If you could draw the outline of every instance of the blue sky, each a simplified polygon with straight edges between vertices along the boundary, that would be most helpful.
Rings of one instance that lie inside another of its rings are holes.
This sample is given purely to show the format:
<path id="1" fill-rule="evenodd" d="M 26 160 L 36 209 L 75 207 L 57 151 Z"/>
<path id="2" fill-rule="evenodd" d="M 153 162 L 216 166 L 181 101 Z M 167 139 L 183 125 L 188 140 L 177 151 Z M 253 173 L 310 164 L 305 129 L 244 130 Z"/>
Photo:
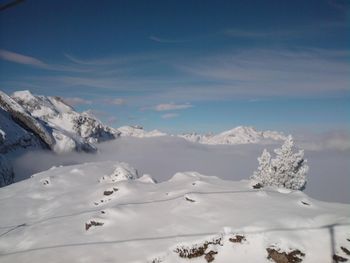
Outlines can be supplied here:
<path id="1" fill-rule="evenodd" d="M 79 110 L 90 110 L 98 117 L 115 127 L 127 124 L 139 124 L 148 129 L 158 128 L 170 132 L 194 131 L 203 132 L 215 132 L 241 125 L 252 125 L 260 129 L 273 129 L 289 132 L 300 130 L 311 130 L 348 129 L 350 124 L 349 94 L 350 80 L 349 53 L 349 2 L 345 0 L 289 1 L 81 1 L 54 1 L 29 0 L 0 12 L 0 89 L 9 93 L 26 88 L 35 94 L 62 96 Z"/>

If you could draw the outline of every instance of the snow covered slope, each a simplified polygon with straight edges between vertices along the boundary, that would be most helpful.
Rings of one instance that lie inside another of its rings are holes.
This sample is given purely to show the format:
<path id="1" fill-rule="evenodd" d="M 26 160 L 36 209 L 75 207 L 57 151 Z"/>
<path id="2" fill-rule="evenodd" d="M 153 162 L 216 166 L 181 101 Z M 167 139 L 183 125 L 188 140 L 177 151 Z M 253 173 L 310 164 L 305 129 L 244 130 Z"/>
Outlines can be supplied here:
<path id="1" fill-rule="evenodd" d="M 120 133 L 121 136 L 129 136 L 141 138 L 152 137 L 163 136 L 167 135 L 167 134 L 157 130 L 147 131 L 144 130 L 143 127 L 139 126 L 122 126 L 117 129 Z"/>
<path id="2" fill-rule="evenodd" d="M 9 119 L 20 125 L 26 130 L 31 132 L 38 137 L 52 150 L 59 153 L 63 152 L 80 151 L 92 152 L 96 151 L 95 143 L 107 140 L 113 139 L 119 136 L 119 132 L 114 129 L 104 125 L 94 117 L 87 113 L 77 113 L 73 108 L 68 105 L 59 97 L 54 97 L 36 96 L 27 91 L 19 91 L 14 93 L 11 97 L 0 91 L 0 107 L 10 115 Z M 6 124 L 1 122 L 2 126 Z"/>
<path id="3" fill-rule="evenodd" d="M 28 91 L 18 91 L 13 94 L 12 98 L 25 108 L 31 115 L 44 121 L 48 126 L 54 130 L 53 134 L 56 140 L 57 147 L 54 149 L 59 152 L 77 150 L 84 150 L 89 151 L 94 149 L 93 143 L 114 139 L 118 134 L 115 130 L 103 124 L 88 113 L 79 113 L 75 111 L 60 98 L 56 97 L 34 96 Z"/>
<path id="4" fill-rule="evenodd" d="M 222 180 L 214 176 L 206 176 L 193 172 L 176 173 L 169 181 L 157 184 L 147 175 L 140 178 L 136 170 L 124 163 L 102 162 L 56 168 L 37 174 L 32 178 L 0 189 L 0 262 L 165 262 L 271 262 L 278 258 L 298 258 L 303 261 L 278 261 L 283 262 L 331 262 L 333 256 L 350 259 L 346 252 L 350 249 L 350 205 L 321 202 L 310 198 L 301 192 L 270 188 L 262 189 L 253 189 L 249 181 L 232 182 Z"/>
<path id="5" fill-rule="evenodd" d="M 286 140 L 286 136 L 281 133 L 274 131 L 258 131 L 252 127 L 239 126 L 235 128 L 215 135 L 211 134 L 204 135 L 193 133 L 178 135 L 181 137 L 189 141 L 194 142 L 205 144 L 217 145 L 218 144 L 239 144 L 258 143 L 270 141 Z"/>
<path id="6" fill-rule="evenodd" d="M 15 92 L 11 97 L 0 90 L 0 187 L 14 182 L 14 175 L 10 160 L 15 157 L 16 153 L 38 149 L 50 149 L 57 153 L 76 151 L 95 152 L 96 150 L 95 143 L 111 139 L 119 136 L 119 132 L 104 125 L 95 118 L 87 113 L 80 113 L 76 112 L 59 97 L 34 96 L 28 91 L 23 91 Z"/>
<path id="7" fill-rule="evenodd" d="M 14 100 L 6 94 L 0 91 L 0 108 L 5 111 L 11 116 L 6 118 L 15 122 L 19 125 L 32 132 L 38 137 L 50 148 L 55 145 L 55 141 L 52 135 L 45 125 L 39 120 L 34 117 L 29 113 L 20 105 Z M 4 122 L 6 123 L 0 125 L 5 125 L 8 121 Z"/>

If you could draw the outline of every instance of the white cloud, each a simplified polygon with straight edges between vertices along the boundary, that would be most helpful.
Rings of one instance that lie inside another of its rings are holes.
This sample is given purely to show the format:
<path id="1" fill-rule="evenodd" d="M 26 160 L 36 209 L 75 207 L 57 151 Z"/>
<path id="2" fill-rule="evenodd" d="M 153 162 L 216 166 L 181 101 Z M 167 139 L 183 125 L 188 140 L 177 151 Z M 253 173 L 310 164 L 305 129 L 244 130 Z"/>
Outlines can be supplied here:
<path id="1" fill-rule="evenodd" d="M 60 65 L 48 64 L 37 58 L 6 50 L 0 49 L 0 59 L 8 61 L 19 64 L 26 65 L 43 69 L 47 70 L 71 72 L 80 73 L 92 71 L 90 69 L 86 68 L 73 66 L 68 64 Z"/>
<path id="2" fill-rule="evenodd" d="M 224 93 L 226 98 L 241 96 L 254 96 L 258 97 L 275 96 L 295 96 L 300 97 L 314 95 L 323 95 L 336 92 L 340 93 L 349 91 L 350 72 L 347 61 L 350 53 L 346 51 L 324 50 L 319 49 L 289 50 L 274 50 L 252 49 L 218 55 L 210 56 L 189 62 L 187 64 L 179 65 L 179 68 L 206 83 L 212 83 L 209 90 L 215 90 L 217 96 Z M 202 89 L 205 95 L 206 89 Z M 195 89 L 187 89 L 192 92 Z"/>
<path id="3" fill-rule="evenodd" d="M 228 50 L 203 56 L 180 56 L 176 53 L 142 54 L 119 57 L 113 56 L 91 60 L 76 59 L 70 56 L 69 63 L 59 67 L 50 65 L 49 68 L 72 70 L 70 74 L 34 75 L 19 76 L 15 79 L 3 80 L 0 84 L 13 89 L 29 89 L 44 90 L 44 86 L 53 89 L 70 90 L 71 88 L 84 89 L 84 93 L 92 94 L 102 101 L 109 103 L 104 100 L 101 91 L 106 90 L 112 91 L 116 94 L 127 94 L 127 104 L 131 106 L 155 111 L 177 110 L 192 107 L 184 102 L 230 100 L 255 98 L 264 99 L 276 96 L 281 97 L 322 97 L 330 95 L 340 96 L 349 91 L 350 75 L 348 64 L 349 52 L 345 50 L 305 49 L 254 49 Z M 154 66 L 166 69 L 166 75 L 157 72 L 148 74 L 150 70 Z M 114 104 L 121 106 L 124 102 L 117 97 Z M 166 104 L 159 104 L 170 101 L 174 103 Z M 153 108 L 149 105 L 158 105 Z"/>
<path id="4" fill-rule="evenodd" d="M 153 35 L 149 36 L 149 39 L 155 42 L 162 43 L 182 43 L 187 42 L 190 40 L 180 39 L 167 39 L 158 37 L 156 36 Z"/>
<path id="5" fill-rule="evenodd" d="M 126 104 L 126 103 L 125 99 L 120 98 L 117 98 L 109 100 L 108 101 L 109 104 L 118 105 L 118 106 Z"/>
<path id="6" fill-rule="evenodd" d="M 159 104 L 154 107 L 154 110 L 159 111 L 164 111 L 179 110 L 191 108 L 194 106 L 188 103 L 186 104 L 181 104 L 169 103 L 167 104 Z"/>
<path id="7" fill-rule="evenodd" d="M 322 151 L 329 150 L 346 151 L 350 151 L 350 134 L 349 130 L 335 130 L 337 131 L 332 131 L 319 134 L 297 134 L 296 138 L 299 146 L 304 149 L 310 151 Z"/>
<path id="8" fill-rule="evenodd" d="M 174 118 L 179 116 L 179 114 L 175 113 L 166 113 L 168 114 L 163 114 L 161 117 L 164 119 L 169 119 Z"/>
<path id="9" fill-rule="evenodd" d="M 46 68 L 48 67 L 48 65 L 42 61 L 33 57 L 28 56 L 13 52 L 1 49 L 0 52 L 0 57 L 1 59 L 16 63 L 21 64 L 29 65 L 37 67 Z"/>
<path id="10" fill-rule="evenodd" d="M 85 104 L 91 104 L 92 102 L 92 101 L 77 97 L 65 97 L 67 98 L 63 98 L 64 102 L 65 102 L 70 105 L 73 106 Z"/>

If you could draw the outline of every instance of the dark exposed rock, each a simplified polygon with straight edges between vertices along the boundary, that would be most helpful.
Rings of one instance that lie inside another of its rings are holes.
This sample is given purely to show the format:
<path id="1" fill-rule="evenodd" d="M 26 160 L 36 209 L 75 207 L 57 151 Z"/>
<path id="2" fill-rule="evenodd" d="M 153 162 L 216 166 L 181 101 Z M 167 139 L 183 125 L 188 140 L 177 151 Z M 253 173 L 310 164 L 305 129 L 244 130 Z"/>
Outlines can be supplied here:
<path id="1" fill-rule="evenodd" d="M 91 221 L 87 223 L 85 223 L 85 230 L 87 231 L 89 230 L 91 226 L 100 226 L 104 225 L 104 223 L 96 221 L 92 221 L 94 220 Z"/>
<path id="2" fill-rule="evenodd" d="M 229 241 L 235 243 L 242 243 L 243 240 L 244 242 L 245 238 L 243 235 L 236 235 L 232 238 L 229 238 Z"/>
<path id="3" fill-rule="evenodd" d="M 302 262 L 302 257 L 303 257 L 306 255 L 303 253 L 299 250 L 294 250 L 288 253 L 284 252 L 280 252 L 274 248 L 267 248 L 268 256 L 267 258 L 272 260 L 277 263 L 295 263 Z"/>
<path id="4" fill-rule="evenodd" d="M 184 258 L 188 258 L 188 259 L 200 257 L 204 255 L 207 262 L 212 262 L 214 259 L 214 255 L 218 253 L 212 250 L 206 253 L 206 251 L 209 245 L 221 245 L 221 238 L 218 238 L 211 241 L 205 241 L 203 244 L 199 245 L 194 245 L 191 247 L 187 247 L 183 246 L 179 247 L 174 250 L 175 253 L 179 254 L 179 257 Z"/>
<path id="5" fill-rule="evenodd" d="M 114 193 L 113 189 L 112 191 L 106 190 L 105 190 L 103 194 L 106 196 L 108 196 Z"/>
<path id="6" fill-rule="evenodd" d="M 254 189 L 259 189 L 263 187 L 263 185 L 259 183 L 256 184 L 252 186 Z"/>
<path id="7" fill-rule="evenodd" d="M 341 249 L 345 254 L 350 255 L 350 251 L 346 248 L 342 246 Z"/>
<path id="8" fill-rule="evenodd" d="M 185 200 L 190 202 L 194 202 L 196 201 L 187 197 L 185 197 Z"/>
<path id="9" fill-rule="evenodd" d="M 14 181 L 14 173 L 13 168 L 11 164 L 4 155 L 0 154 L 0 187 L 2 187 L 13 183 Z"/>
<path id="10" fill-rule="evenodd" d="M 214 257 L 215 254 L 218 254 L 218 252 L 214 251 L 209 251 L 205 256 L 205 258 L 207 262 L 211 262 L 214 261 L 215 258 Z"/>
<path id="11" fill-rule="evenodd" d="M 338 263 L 339 262 L 346 262 L 349 260 L 338 255 L 334 254 L 333 257 L 334 262 Z"/>

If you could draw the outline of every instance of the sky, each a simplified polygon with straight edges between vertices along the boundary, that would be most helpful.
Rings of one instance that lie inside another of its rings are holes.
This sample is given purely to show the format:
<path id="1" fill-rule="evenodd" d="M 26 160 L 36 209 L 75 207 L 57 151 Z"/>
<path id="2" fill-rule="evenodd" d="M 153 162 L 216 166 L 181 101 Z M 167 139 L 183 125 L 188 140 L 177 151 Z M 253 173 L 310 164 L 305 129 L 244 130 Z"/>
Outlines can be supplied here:
<path id="1" fill-rule="evenodd" d="M 348 0 L 242 1 L 132 1 L 67 1 L 28 0 L 0 12 L 0 89 L 9 94 L 17 90 L 29 90 L 34 94 L 60 96 L 80 111 L 90 110 L 94 115 L 113 127 L 125 125 L 141 125 L 150 130 L 155 128 L 168 132 L 217 132 L 241 125 L 254 126 L 259 129 L 272 129 L 286 132 L 344 130 L 350 129 L 350 118 L 349 15 L 350 5 Z"/>

